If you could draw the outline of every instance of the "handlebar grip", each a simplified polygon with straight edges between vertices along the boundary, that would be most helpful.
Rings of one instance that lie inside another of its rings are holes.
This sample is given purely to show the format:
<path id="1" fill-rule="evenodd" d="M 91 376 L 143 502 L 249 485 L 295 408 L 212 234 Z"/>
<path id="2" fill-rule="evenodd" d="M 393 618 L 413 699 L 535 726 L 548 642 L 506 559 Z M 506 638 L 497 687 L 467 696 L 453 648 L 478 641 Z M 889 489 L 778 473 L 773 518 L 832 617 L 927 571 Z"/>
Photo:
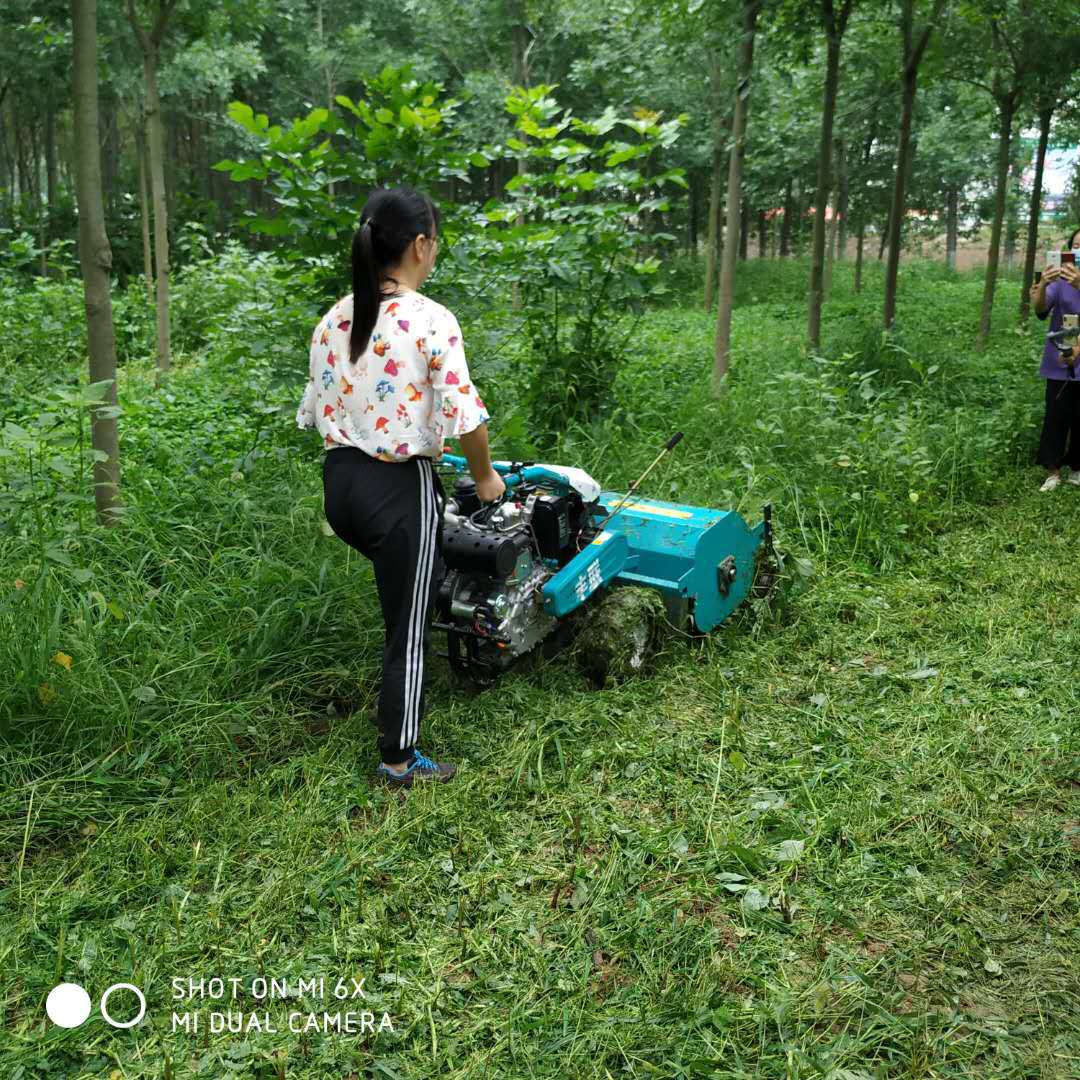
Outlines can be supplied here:
<path id="1" fill-rule="evenodd" d="M 680 431 L 669 439 L 665 447 L 665 451 L 670 451 L 683 439 L 683 433 Z"/>

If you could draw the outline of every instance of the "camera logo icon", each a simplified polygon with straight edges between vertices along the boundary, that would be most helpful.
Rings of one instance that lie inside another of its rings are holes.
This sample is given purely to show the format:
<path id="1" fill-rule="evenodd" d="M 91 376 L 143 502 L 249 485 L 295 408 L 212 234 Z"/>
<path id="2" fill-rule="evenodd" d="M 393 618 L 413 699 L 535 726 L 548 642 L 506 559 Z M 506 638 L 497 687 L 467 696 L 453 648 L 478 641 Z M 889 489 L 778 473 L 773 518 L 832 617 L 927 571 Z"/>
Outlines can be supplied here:
<path id="1" fill-rule="evenodd" d="M 146 1000 L 141 990 L 131 983 L 116 983 L 108 987 L 103 993 L 99 1002 L 99 1010 L 105 1022 L 114 1028 L 123 1029 L 133 1027 L 141 1021 L 146 1011 Z M 74 983 L 60 983 L 51 990 L 46 1001 L 46 1012 L 50 1020 L 59 1027 L 70 1029 L 78 1027 L 88 1019 L 92 1008 L 90 996 L 81 985 Z M 108 1012 L 108 1002 L 113 993 L 126 989 L 137 997 L 139 1005 L 138 1012 L 132 1019 L 118 1020 Z"/>

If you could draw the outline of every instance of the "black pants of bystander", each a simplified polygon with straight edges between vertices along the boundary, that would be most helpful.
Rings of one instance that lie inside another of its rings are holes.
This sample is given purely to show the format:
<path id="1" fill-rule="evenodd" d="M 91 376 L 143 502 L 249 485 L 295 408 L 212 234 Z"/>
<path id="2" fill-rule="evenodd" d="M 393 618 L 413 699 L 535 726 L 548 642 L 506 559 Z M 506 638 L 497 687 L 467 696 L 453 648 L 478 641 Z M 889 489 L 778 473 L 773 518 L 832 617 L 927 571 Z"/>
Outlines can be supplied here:
<path id="1" fill-rule="evenodd" d="M 1037 463 L 1053 470 L 1064 464 L 1072 471 L 1080 470 L 1080 380 L 1045 379 L 1046 385 L 1045 410 L 1037 457 Z"/>

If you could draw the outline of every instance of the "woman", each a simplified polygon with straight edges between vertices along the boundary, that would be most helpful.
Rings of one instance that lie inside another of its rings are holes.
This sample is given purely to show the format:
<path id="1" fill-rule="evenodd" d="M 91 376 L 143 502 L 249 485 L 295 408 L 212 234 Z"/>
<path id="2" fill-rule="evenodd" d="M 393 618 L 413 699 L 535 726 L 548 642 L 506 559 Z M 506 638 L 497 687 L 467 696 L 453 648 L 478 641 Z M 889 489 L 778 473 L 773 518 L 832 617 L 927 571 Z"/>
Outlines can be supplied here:
<path id="1" fill-rule="evenodd" d="M 1037 461 L 1049 471 L 1040 489 L 1044 493 L 1055 489 L 1061 484 L 1061 465 L 1064 460 L 1069 469 L 1068 483 L 1080 487 L 1080 378 L 1071 372 L 1067 362 L 1062 360 L 1060 351 L 1052 342 L 1046 341 L 1039 376 L 1046 380 L 1045 409 Z M 1075 263 L 1066 263 L 1059 267 L 1047 266 L 1042 273 L 1040 282 L 1032 286 L 1030 294 L 1037 316 L 1042 320 L 1051 315 L 1050 330 L 1062 329 L 1064 314 L 1080 314 L 1080 271 Z M 1080 260 L 1080 229 L 1076 229 L 1062 250 L 1074 252 Z"/>
<path id="2" fill-rule="evenodd" d="M 309 381 L 296 418 L 299 427 L 317 427 L 326 448 L 323 467 L 325 515 L 335 534 L 372 561 L 386 629 L 378 715 L 380 761 L 375 778 L 394 787 L 410 787 L 420 779 L 450 780 L 457 767 L 428 758 L 416 748 L 424 702 L 424 649 L 430 612 L 443 570 L 440 554 L 443 490 L 433 463 L 442 455 L 444 438 L 458 438 L 482 502 L 500 498 L 506 487 L 492 466 L 486 433 L 489 416 L 468 371 L 459 323 L 452 313 L 418 291 L 435 264 L 439 212 L 428 197 L 403 186 L 375 191 L 364 206 L 352 244 L 352 293 L 339 300 L 317 324 L 311 343 Z"/>

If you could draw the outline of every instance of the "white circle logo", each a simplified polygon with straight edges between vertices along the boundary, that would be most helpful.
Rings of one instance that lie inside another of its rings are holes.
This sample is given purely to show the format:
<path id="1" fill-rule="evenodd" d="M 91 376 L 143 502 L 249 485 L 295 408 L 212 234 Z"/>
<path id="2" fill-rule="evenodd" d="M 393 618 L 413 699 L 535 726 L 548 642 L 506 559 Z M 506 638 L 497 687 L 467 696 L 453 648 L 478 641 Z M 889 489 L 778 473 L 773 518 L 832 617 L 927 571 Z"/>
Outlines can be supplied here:
<path id="1" fill-rule="evenodd" d="M 129 983 L 117 983 L 108 987 L 101 997 L 99 1006 L 102 1016 L 111 1027 L 124 1029 L 135 1026 L 143 1017 L 146 1011 L 146 1000 L 140 989 Z M 116 990 L 128 990 L 135 994 L 139 1000 L 139 1011 L 133 1019 L 126 1021 L 116 1021 L 109 1014 L 106 1007 L 107 1000 Z"/>
<path id="2" fill-rule="evenodd" d="M 91 1001 L 87 992 L 81 985 L 72 983 L 60 983 L 49 992 L 46 1002 L 46 1011 L 49 1018 L 56 1025 L 65 1028 L 76 1028 L 86 1021 L 91 1010 Z"/>

